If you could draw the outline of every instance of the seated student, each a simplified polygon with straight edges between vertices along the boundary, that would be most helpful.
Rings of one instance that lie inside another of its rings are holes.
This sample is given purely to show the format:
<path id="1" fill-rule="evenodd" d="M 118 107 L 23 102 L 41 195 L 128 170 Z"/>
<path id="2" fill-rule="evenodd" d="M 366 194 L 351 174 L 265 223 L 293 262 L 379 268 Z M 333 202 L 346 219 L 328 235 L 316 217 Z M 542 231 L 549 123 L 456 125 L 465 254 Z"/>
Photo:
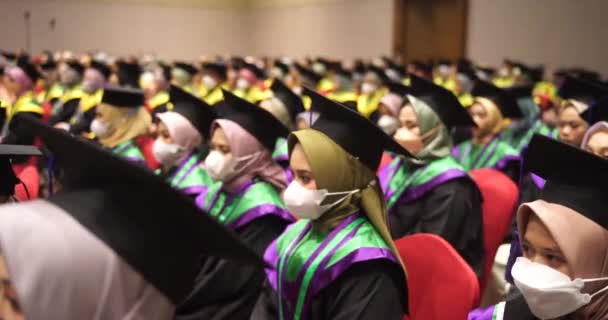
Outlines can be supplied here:
<path id="1" fill-rule="evenodd" d="M 81 86 L 83 76 L 85 68 L 77 61 L 67 61 L 59 65 L 58 73 L 59 75 L 59 82 L 65 90 L 62 96 L 61 96 L 57 105 L 53 107 L 52 115 L 49 122 L 52 125 L 62 122 L 66 122 L 77 112 L 80 101 L 84 93 Z"/>
<path id="2" fill-rule="evenodd" d="M 540 200 L 523 204 L 517 212 L 517 220 L 523 257 L 517 258 L 512 270 L 514 281 L 522 295 L 512 300 L 481 310 L 476 310 L 469 315 L 469 319 L 479 320 L 488 319 L 515 319 L 522 320 L 545 319 L 572 319 L 593 320 L 606 319 L 608 315 L 608 223 L 608 216 L 604 213 L 608 203 L 606 196 L 607 188 L 608 161 L 569 145 L 538 135 L 533 138 L 525 155 L 525 165 L 527 169 L 547 180 Z"/>
<path id="3" fill-rule="evenodd" d="M 143 90 L 130 89 L 115 87 L 104 88 L 101 104 L 96 109 L 96 116 L 91 125 L 91 132 L 94 133 L 100 144 L 114 153 L 131 161 L 144 163 L 144 157 L 134 142 L 136 138 L 147 133 L 151 124 L 151 115 L 143 108 L 144 100 Z"/>
<path id="4" fill-rule="evenodd" d="M 196 91 L 193 85 L 193 79 L 198 72 L 197 68 L 192 65 L 188 63 L 182 62 L 175 62 L 171 70 L 171 83 L 179 87 L 185 91 L 192 94 L 196 94 Z"/>
<path id="5" fill-rule="evenodd" d="M 474 103 L 468 110 L 477 126 L 472 129 L 473 136 L 471 140 L 464 141 L 455 147 L 452 152 L 453 156 L 459 161 L 466 171 L 481 168 L 492 168 L 502 171 L 515 181 L 519 181 L 519 169 L 520 161 L 519 152 L 505 142 L 500 139 L 500 135 L 508 126 L 510 118 L 521 118 L 522 114 L 515 100 L 504 90 L 484 81 L 478 80 L 473 90 Z"/>
<path id="6" fill-rule="evenodd" d="M 236 83 L 236 87 L 233 91 L 233 94 L 240 98 L 244 99 L 252 103 L 257 103 L 265 98 L 264 93 L 260 87 L 260 83 L 262 82 L 265 77 L 264 71 L 259 68 L 255 65 L 247 63 L 245 63 L 238 73 L 238 78 Z"/>
<path id="7" fill-rule="evenodd" d="M 204 93 L 201 97 L 206 103 L 210 105 L 214 105 L 219 102 L 223 99 L 222 88 L 227 87 L 227 66 L 223 64 L 217 63 L 206 63 L 202 65 L 202 83 L 205 89 Z"/>
<path id="8" fill-rule="evenodd" d="M 104 63 L 97 61 L 92 61 L 87 69 L 85 69 L 83 77 L 82 89 L 83 93 L 79 102 L 78 108 L 69 120 L 69 123 L 58 123 L 58 127 L 66 129 L 73 134 L 80 135 L 89 131 L 91 123 L 95 119 L 96 111 L 96 107 L 100 104 L 103 93 L 103 88 L 109 80 L 111 73 L 110 68 Z"/>
<path id="9" fill-rule="evenodd" d="M 186 198 L 146 170 L 116 157 L 94 145 L 72 137 L 65 132 L 51 128 L 35 120 L 23 121 L 26 129 L 40 136 L 66 174 L 68 191 L 58 193 L 45 200 L 0 206 L 0 316 L 4 319 L 60 319 L 64 320 L 105 319 L 131 320 L 136 319 L 165 320 L 173 319 L 175 306 L 184 299 L 191 288 L 196 275 L 195 265 L 201 256 L 212 255 L 223 257 L 242 258 L 242 265 L 261 266 L 260 259 L 228 231 L 207 217 Z"/>
<path id="10" fill-rule="evenodd" d="M 366 117 L 369 118 L 375 113 L 378 108 L 381 99 L 387 92 L 383 85 L 387 80 L 384 70 L 374 66 L 370 66 L 363 79 L 361 86 L 361 93 L 356 102 L 357 111 Z"/>
<path id="11" fill-rule="evenodd" d="M 430 81 L 411 75 L 410 95 L 406 96 L 407 103 L 402 109 L 400 115 L 402 126 L 394 136 L 395 140 L 417 157 L 413 159 L 396 156 L 391 163 L 383 168 L 379 174 L 380 181 L 388 207 L 391 234 L 394 239 L 417 233 L 433 233 L 441 236 L 453 246 L 480 278 L 483 266 L 483 244 L 481 198 L 478 188 L 461 166 L 451 155 L 453 145 L 449 130 L 457 126 L 474 126 L 474 122 L 453 94 L 446 89 Z"/>
<path id="12" fill-rule="evenodd" d="M 210 127 L 216 116 L 213 108 L 201 100 L 176 86 L 170 85 L 170 102 L 173 106 L 171 111 L 163 112 L 156 115 L 159 120 L 158 127 L 158 136 L 154 143 L 153 150 L 154 156 L 161 165 L 159 172 L 172 186 L 195 198 L 215 182 L 201 166 L 206 155 L 207 150 L 200 150 L 201 145 L 208 143 Z"/>
<path id="13" fill-rule="evenodd" d="M 400 154 L 409 154 L 372 123 L 357 113 L 314 92 L 309 92 L 315 109 L 322 114 L 312 128 L 294 132 L 289 137 L 290 162 L 295 178 L 283 195 L 287 208 L 301 219 L 286 231 L 266 250 L 265 257 L 267 264 L 267 284 L 255 308 L 251 319 L 402 319 L 407 310 L 407 289 L 404 268 L 389 232 L 387 225 L 384 200 L 375 173 L 384 149 Z"/>
<path id="14" fill-rule="evenodd" d="M 204 163 L 205 170 L 214 180 L 221 182 L 210 187 L 196 199 L 197 205 L 207 211 L 209 215 L 232 230 L 261 256 L 268 245 L 281 234 L 287 225 L 293 221 L 293 217 L 285 208 L 280 195 L 287 185 L 287 178 L 283 169 L 272 159 L 271 154 L 277 139 L 288 134 L 288 130 L 271 114 L 255 105 L 224 90 L 224 104 L 217 107 L 218 117 L 211 126 L 210 152 Z M 178 320 L 197 319 L 248 319 L 261 289 L 264 278 L 263 270 L 245 267 L 225 260 L 209 258 L 203 260 L 194 290 L 178 309 L 177 316 Z"/>
<path id="15" fill-rule="evenodd" d="M 170 68 L 165 65 L 160 64 L 156 65 L 153 65 L 146 71 L 141 74 L 139 81 L 139 85 L 144 91 L 146 105 L 153 117 L 157 114 L 168 111 L 170 107 L 169 100 L 169 95 L 168 91 L 170 82 Z"/>

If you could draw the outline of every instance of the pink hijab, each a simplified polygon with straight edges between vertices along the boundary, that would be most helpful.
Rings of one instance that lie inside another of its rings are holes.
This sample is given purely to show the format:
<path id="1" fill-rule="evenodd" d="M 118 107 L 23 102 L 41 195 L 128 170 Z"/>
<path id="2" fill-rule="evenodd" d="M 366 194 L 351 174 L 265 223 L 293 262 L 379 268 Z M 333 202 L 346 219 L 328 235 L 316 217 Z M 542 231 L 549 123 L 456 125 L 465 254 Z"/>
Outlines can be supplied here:
<path id="1" fill-rule="evenodd" d="M 191 150 L 201 145 L 203 141 L 201 135 L 198 130 L 194 127 L 190 121 L 180 114 L 172 111 L 167 111 L 156 115 L 167 127 L 171 137 L 173 139 L 173 143 L 177 144 L 188 150 Z"/>
<path id="2" fill-rule="evenodd" d="M 4 256 L 11 280 L 17 293 L 18 301 L 27 320 L 46 319 L 77 320 L 85 319 L 96 320 L 112 319 L 121 320 L 168 320 L 173 318 L 175 308 L 171 301 L 128 265 L 103 242 L 97 238 L 64 211 L 49 202 L 39 200 L 20 204 L 0 206 L 0 253 Z"/>
<path id="3" fill-rule="evenodd" d="M 218 127 L 222 128 L 230 144 L 231 151 L 233 156 L 239 158 L 254 155 L 252 159 L 243 162 L 247 165 L 238 168 L 239 171 L 236 177 L 231 181 L 223 183 L 227 189 L 233 190 L 257 176 L 276 187 L 281 191 L 285 189 L 288 183 L 285 175 L 285 171 L 272 159 L 271 151 L 266 148 L 252 135 L 235 122 L 224 119 L 217 119 L 212 125 L 212 132 Z"/>
<path id="4" fill-rule="evenodd" d="M 593 134 L 599 131 L 608 131 L 608 122 L 602 121 L 600 121 L 595 124 L 588 129 L 587 130 L 584 136 L 581 146 L 581 148 L 585 149 L 587 145 L 589 141 L 589 140 Z"/>
<path id="5" fill-rule="evenodd" d="M 10 67 L 6 70 L 6 74 L 14 81 L 19 84 L 20 88 L 21 88 L 17 95 L 20 95 L 27 91 L 32 90 L 34 86 L 34 82 L 21 68 L 14 66 L 15 67 Z"/>

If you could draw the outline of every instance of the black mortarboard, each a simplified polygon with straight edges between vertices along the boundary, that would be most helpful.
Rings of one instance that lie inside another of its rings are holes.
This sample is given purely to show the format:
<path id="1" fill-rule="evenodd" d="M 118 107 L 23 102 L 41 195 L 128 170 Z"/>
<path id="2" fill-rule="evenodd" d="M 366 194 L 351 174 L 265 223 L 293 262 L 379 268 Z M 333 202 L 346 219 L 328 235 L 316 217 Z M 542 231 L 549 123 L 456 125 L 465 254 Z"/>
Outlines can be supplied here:
<path id="1" fill-rule="evenodd" d="M 39 71 L 36 66 L 29 61 L 29 59 L 25 58 L 19 58 L 17 62 L 17 66 L 24 71 L 27 75 L 32 81 L 32 82 L 36 82 L 38 79 L 42 77 L 41 73 Z"/>
<path id="2" fill-rule="evenodd" d="M 264 71 L 256 66 L 256 65 L 248 63 L 246 63 L 241 67 L 250 71 L 259 79 L 263 79 L 266 77 Z"/>
<path id="3" fill-rule="evenodd" d="M 17 59 L 17 55 L 15 53 L 6 51 L 2 51 L 0 54 L 6 59 L 10 61 L 13 61 Z"/>
<path id="4" fill-rule="evenodd" d="M 371 72 L 375 74 L 379 79 L 382 85 L 390 81 L 384 69 L 378 67 L 373 65 L 369 65 L 371 66 L 368 66 L 367 72 Z"/>
<path id="5" fill-rule="evenodd" d="M 236 122 L 244 129 L 257 138 L 259 142 L 263 144 L 268 150 L 274 150 L 277 139 L 282 137 L 285 138 L 290 132 L 274 115 L 258 106 L 238 97 L 226 90 L 223 90 L 225 104 L 217 108 L 218 117 Z"/>
<path id="6" fill-rule="evenodd" d="M 295 66 L 298 71 L 301 75 L 301 76 L 306 78 L 310 80 L 310 82 L 314 85 L 316 85 L 323 77 L 312 70 L 301 65 L 295 62 Z"/>
<path id="7" fill-rule="evenodd" d="M 432 64 L 427 63 L 419 61 L 413 61 L 412 64 L 418 72 L 419 71 L 420 71 L 426 74 L 431 74 L 433 70 L 433 68 Z"/>
<path id="8" fill-rule="evenodd" d="M 173 105 L 173 109 L 171 111 L 176 112 L 188 119 L 193 126 L 198 130 L 202 137 L 206 139 L 208 138 L 211 125 L 216 117 L 216 113 L 212 107 L 197 97 L 174 85 L 171 85 L 169 91 L 170 101 Z"/>
<path id="9" fill-rule="evenodd" d="M 590 105 L 601 98 L 608 96 L 608 87 L 604 86 L 597 82 L 588 79 L 584 79 L 566 75 L 565 79 L 558 91 L 560 96 L 565 99 L 574 99 Z"/>
<path id="10" fill-rule="evenodd" d="M 217 63 L 204 63 L 202 66 L 202 70 L 214 73 L 221 77 L 222 79 L 226 79 L 227 77 L 227 68 L 225 64 Z"/>
<path id="11" fill-rule="evenodd" d="M 305 94 L 311 98 L 312 102 L 312 109 L 320 113 L 318 120 L 313 124 L 311 128 L 322 132 L 343 148 L 350 154 L 355 157 L 371 170 L 375 172 L 379 166 L 382 155 L 384 151 L 389 151 L 411 157 L 411 154 L 401 146 L 390 136 L 384 133 L 381 129 L 368 119 L 340 103 L 327 98 L 312 90 L 305 88 Z"/>
<path id="12" fill-rule="evenodd" d="M 80 75 L 82 75 L 84 72 L 84 66 L 79 62 L 75 60 L 69 60 L 71 61 L 67 61 L 66 63 L 69 68 L 73 70 Z"/>
<path id="13" fill-rule="evenodd" d="M 523 116 L 515 98 L 504 89 L 500 88 L 489 82 L 481 80 L 476 80 L 471 94 L 476 97 L 483 97 L 492 101 L 500 110 L 503 116 L 507 118 L 522 118 Z"/>
<path id="14" fill-rule="evenodd" d="M 96 70 L 101 73 L 104 77 L 106 79 L 108 79 L 109 78 L 111 74 L 111 70 L 105 63 L 95 60 L 91 61 L 91 62 L 89 67 Z"/>
<path id="15" fill-rule="evenodd" d="M 196 206 L 193 201 L 147 169 L 120 158 L 94 144 L 73 137 L 67 132 L 52 128 L 33 117 L 23 116 L 14 126 L 23 127 L 40 137 L 54 156 L 54 162 L 65 171 L 64 191 L 51 196 L 48 200 L 65 211 L 96 237 L 102 241 L 177 306 L 192 290 L 196 278 L 200 271 L 201 258 L 207 256 L 235 259 L 247 263 L 262 266 L 262 260 L 232 233 Z"/>
<path id="16" fill-rule="evenodd" d="M 198 71 L 194 66 L 188 63 L 182 62 L 175 62 L 173 66 L 174 66 L 174 68 L 180 69 L 186 72 L 191 76 L 194 76 Z"/>
<path id="17" fill-rule="evenodd" d="M 534 83 L 542 81 L 544 74 L 544 66 L 531 67 L 523 64 L 519 63 L 515 66 L 520 69 L 521 74 L 525 76 L 528 80 Z"/>
<path id="18" fill-rule="evenodd" d="M 608 96 L 601 99 L 592 104 L 587 110 L 580 114 L 580 117 L 586 121 L 590 126 L 598 122 L 603 121 L 608 121 Z"/>
<path id="19" fill-rule="evenodd" d="M 49 59 L 48 59 L 43 63 L 40 66 L 42 70 L 47 72 L 50 71 L 51 71 L 57 68 L 57 63 L 51 58 Z"/>
<path id="20" fill-rule="evenodd" d="M 390 92 L 403 97 L 411 92 L 412 88 L 401 83 L 393 81 L 392 81 L 388 83 L 387 82 L 387 87 Z"/>
<path id="21" fill-rule="evenodd" d="M 546 183 L 540 198 L 545 201 L 562 205 L 574 210 L 607 229 L 608 229 L 608 214 L 606 210 L 608 203 L 608 160 L 597 156 L 578 148 L 541 135 L 536 134 L 532 139 L 524 155 L 524 169 L 545 179 Z"/>
<path id="22" fill-rule="evenodd" d="M 450 91 L 441 86 L 439 86 L 428 80 L 418 77 L 414 75 L 410 75 L 410 94 L 428 105 L 437 115 L 446 127 L 450 128 L 459 126 L 474 127 L 476 124 L 466 110 L 461 104 L 456 96 Z"/>
<path id="23" fill-rule="evenodd" d="M 518 85 L 506 88 L 505 89 L 513 98 L 518 99 L 532 97 L 532 92 L 534 87 L 533 83 L 528 85 Z"/>
<path id="24" fill-rule="evenodd" d="M 0 195 L 7 196 L 12 196 L 14 193 L 14 188 L 20 181 L 15 174 L 12 167 L 10 159 L 15 156 L 39 156 L 43 154 L 34 146 L 0 144 Z"/>
<path id="25" fill-rule="evenodd" d="M 119 83 L 121 86 L 125 86 L 133 88 L 139 88 L 139 80 L 142 72 L 142 68 L 138 63 L 134 63 L 119 61 L 117 64 L 118 69 L 117 74 Z"/>
<path id="26" fill-rule="evenodd" d="M 303 103 L 301 98 L 297 95 L 281 81 L 275 78 L 270 88 L 277 99 L 278 99 L 284 104 L 288 111 L 292 120 L 295 120 L 296 116 L 301 113 L 305 111 Z"/>
<path id="27" fill-rule="evenodd" d="M 281 70 L 282 73 L 286 75 L 287 74 L 289 73 L 289 67 L 288 65 L 283 63 L 280 61 L 276 60 L 274 63 L 274 67 L 275 67 Z"/>
<path id="28" fill-rule="evenodd" d="M 106 87 L 103 91 L 102 101 L 101 102 L 112 106 L 130 108 L 134 108 L 139 107 L 144 105 L 144 92 L 138 89 L 115 87 Z"/>

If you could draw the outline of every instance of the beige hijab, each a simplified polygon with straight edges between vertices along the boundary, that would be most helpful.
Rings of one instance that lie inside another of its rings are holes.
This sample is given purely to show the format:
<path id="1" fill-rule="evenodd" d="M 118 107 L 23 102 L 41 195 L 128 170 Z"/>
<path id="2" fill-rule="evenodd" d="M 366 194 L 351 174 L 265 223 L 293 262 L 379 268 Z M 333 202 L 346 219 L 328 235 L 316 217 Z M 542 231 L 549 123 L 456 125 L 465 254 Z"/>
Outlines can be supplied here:
<path id="1" fill-rule="evenodd" d="M 510 121 L 509 119 L 505 118 L 502 114 L 500 110 L 492 100 L 482 97 L 477 97 L 474 99 L 474 103 L 478 103 L 483 106 L 483 107 L 488 114 L 489 120 L 490 118 L 491 128 L 489 134 L 495 135 L 501 132 L 505 129 L 509 127 Z"/>
<path id="2" fill-rule="evenodd" d="M 28 203 L 0 206 L 0 252 L 6 260 L 8 270 L 26 320 L 103 320 L 107 319 L 126 320 L 168 320 L 173 318 L 175 308 L 168 298 L 161 293 L 128 265 L 107 246 L 61 209 L 45 201 L 33 201 Z"/>
<path id="3" fill-rule="evenodd" d="M 535 214 L 548 229 L 564 255 L 572 271 L 575 278 L 593 278 L 608 277 L 608 231 L 599 225 L 570 208 L 557 204 L 545 202 L 541 199 L 533 202 L 524 204 L 519 208 L 517 215 L 519 233 L 521 241 L 531 214 Z M 591 303 L 575 312 L 574 319 L 589 320 L 603 320 L 608 319 L 608 292 L 603 292 L 592 299 Z M 608 281 L 601 281 L 585 287 L 585 292 L 593 293 L 607 285 Z"/>
<path id="4" fill-rule="evenodd" d="M 98 107 L 98 112 L 102 114 L 102 120 L 113 127 L 113 131 L 108 137 L 100 138 L 99 141 L 102 145 L 108 148 L 114 148 L 120 144 L 138 137 L 147 133 L 151 124 L 151 117 L 145 108 L 141 107 L 136 109 L 130 108 L 121 108 L 104 104 L 100 104 Z"/>
<path id="5" fill-rule="evenodd" d="M 326 212 L 318 219 L 313 222 L 313 227 L 325 231 L 332 229 L 347 217 L 360 211 L 364 212 L 373 226 L 396 256 L 406 271 L 390 234 L 387 223 L 387 217 L 386 204 L 375 173 L 369 169 L 358 160 L 348 153 L 322 132 L 312 129 L 306 129 L 294 132 L 289 137 L 288 142 L 290 154 L 296 144 L 300 144 L 309 162 L 319 189 L 326 189 L 330 192 L 342 192 L 358 189 L 362 190 L 350 196 L 335 207 Z M 325 200 L 330 203 L 338 199 L 329 197 Z"/>

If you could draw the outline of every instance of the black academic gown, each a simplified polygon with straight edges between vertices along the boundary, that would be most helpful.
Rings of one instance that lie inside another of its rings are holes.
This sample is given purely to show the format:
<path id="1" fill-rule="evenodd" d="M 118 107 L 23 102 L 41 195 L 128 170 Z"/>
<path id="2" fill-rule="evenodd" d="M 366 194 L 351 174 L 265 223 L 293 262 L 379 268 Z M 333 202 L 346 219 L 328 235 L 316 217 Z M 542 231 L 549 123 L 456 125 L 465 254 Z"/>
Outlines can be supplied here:
<path id="1" fill-rule="evenodd" d="M 223 319 L 230 320 L 248 319 L 262 289 L 263 284 L 266 277 L 263 268 L 244 266 L 240 263 L 212 257 L 207 257 L 202 261 L 201 270 L 196 280 L 195 287 L 191 294 L 177 309 L 175 320 Z M 236 231 L 237 235 L 257 253 L 262 256 L 272 241 L 280 235 L 288 224 L 288 222 L 275 216 L 266 216 L 255 220 Z"/>
<path id="2" fill-rule="evenodd" d="M 308 319 L 315 320 L 401 320 L 404 313 L 408 314 L 407 294 L 403 272 L 399 265 L 385 260 L 371 260 L 354 264 L 327 287 L 322 290 L 313 298 Z M 275 292 L 270 286 L 266 285 L 254 309 L 251 320 L 265 320 L 278 319 L 277 297 Z"/>
<path id="3" fill-rule="evenodd" d="M 520 295 L 512 300 L 506 302 L 504 312 L 503 320 L 540 320 L 539 318 L 535 317 L 532 313 L 525 300 L 522 295 Z"/>
<path id="4" fill-rule="evenodd" d="M 79 116 L 74 124 L 71 125 L 70 129 L 70 133 L 75 135 L 79 135 L 90 130 L 90 126 L 95 118 L 96 114 L 96 107 L 93 107 Z"/>
<path id="5" fill-rule="evenodd" d="M 410 235 L 420 233 L 430 233 L 438 235 L 450 243 L 471 267 L 480 279 L 483 271 L 484 258 L 483 227 L 481 200 L 481 194 L 473 181 L 468 178 L 453 179 L 442 184 L 430 191 L 421 198 L 406 204 L 398 204 L 389 215 L 389 225 L 393 239 L 398 239 Z"/>
<path id="6" fill-rule="evenodd" d="M 81 98 L 77 98 L 64 102 L 59 108 L 57 113 L 50 118 L 49 123 L 50 125 L 54 125 L 61 122 L 69 122 L 70 118 L 76 113 L 79 107 L 80 102 Z"/>

